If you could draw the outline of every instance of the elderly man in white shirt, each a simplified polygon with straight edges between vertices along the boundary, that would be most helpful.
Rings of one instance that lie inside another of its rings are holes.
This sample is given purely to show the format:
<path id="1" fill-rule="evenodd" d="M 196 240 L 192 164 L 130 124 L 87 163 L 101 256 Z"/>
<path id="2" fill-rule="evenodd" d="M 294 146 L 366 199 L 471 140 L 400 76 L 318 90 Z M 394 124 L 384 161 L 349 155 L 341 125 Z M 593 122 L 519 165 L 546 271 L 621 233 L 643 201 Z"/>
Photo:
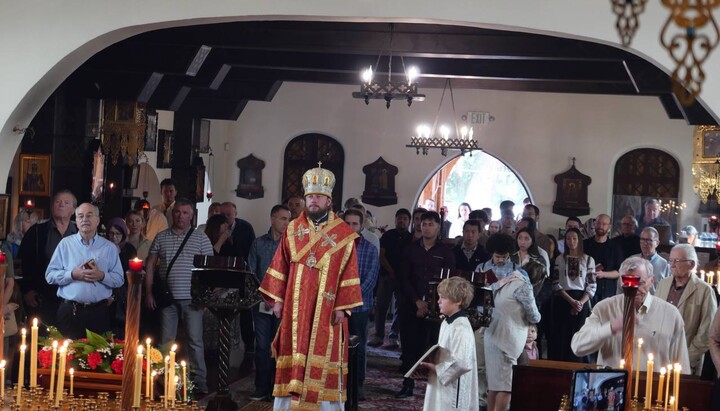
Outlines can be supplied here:
<path id="1" fill-rule="evenodd" d="M 634 303 L 637 312 L 635 323 L 635 339 L 644 338 L 643 353 L 653 353 L 657 364 L 680 363 L 681 373 L 690 374 L 690 365 L 683 320 L 678 310 L 672 305 L 661 299 L 653 297 L 650 293 L 653 282 L 652 264 L 641 257 L 630 257 L 623 262 L 619 270 L 621 276 L 627 274 L 640 276 L 640 283 Z M 597 364 L 617 368 L 622 358 L 622 335 L 624 303 L 624 295 L 620 294 L 601 301 L 595 306 L 591 315 L 580 330 L 573 336 L 571 347 L 576 356 L 584 356 L 598 351 Z M 645 370 L 645 361 L 641 361 L 640 370 Z"/>

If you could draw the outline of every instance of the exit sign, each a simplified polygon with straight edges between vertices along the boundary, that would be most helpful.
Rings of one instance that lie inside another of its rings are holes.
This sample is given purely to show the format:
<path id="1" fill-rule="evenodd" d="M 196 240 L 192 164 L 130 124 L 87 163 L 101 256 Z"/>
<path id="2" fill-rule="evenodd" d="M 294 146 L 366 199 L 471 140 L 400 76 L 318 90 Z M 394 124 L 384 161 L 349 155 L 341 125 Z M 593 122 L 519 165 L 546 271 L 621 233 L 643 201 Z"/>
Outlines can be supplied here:
<path id="1" fill-rule="evenodd" d="M 466 121 L 470 124 L 479 125 L 485 125 L 495 120 L 495 117 L 488 112 L 468 112 Z"/>

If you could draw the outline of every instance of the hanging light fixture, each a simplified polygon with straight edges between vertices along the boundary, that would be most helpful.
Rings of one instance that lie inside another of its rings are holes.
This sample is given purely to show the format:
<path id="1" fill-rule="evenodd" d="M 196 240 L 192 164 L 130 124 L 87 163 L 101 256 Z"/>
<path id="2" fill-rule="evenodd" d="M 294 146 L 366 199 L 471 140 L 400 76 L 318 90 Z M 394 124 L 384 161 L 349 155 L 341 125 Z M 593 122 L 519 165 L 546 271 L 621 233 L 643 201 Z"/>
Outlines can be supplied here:
<path id="1" fill-rule="evenodd" d="M 213 196 L 212 187 L 213 183 L 214 169 L 214 157 L 213 152 L 211 147 L 209 147 L 209 156 L 208 161 L 209 165 L 208 188 L 206 192 L 206 196 L 208 200 L 211 200 Z"/>
<path id="2" fill-rule="evenodd" d="M 406 79 L 403 81 L 392 81 L 393 43 L 394 24 L 390 24 L 390 46 L 388 56 L 387 81 L 376 80 L 375 75 L 378 71 L 381 58 L 383 53 L 379 53 L 374 70 L 372 65 L 361 72 L 361 79 L 360 92 L 353 92 L 352 95 L 355 98 L 363 99 L 368 106 L 370 99 L 382 99 L 386 101 L 386 108 L 390 108 L 391 101 L 398 99 L 407 101 L 409 107 L 413 101 L 424 101 L 426 95 L 418 94 L 417 82 L 419 75 L 419 71 L 416 67 L 412 66 L 406 69 L 403 57 L 399 56 Z"/>
<path id="3" fill-rule="evenodd" d="M 720 158 L 713 163 L 707 164 L 694 164 L 692 167 L 692 172 L 694 179 L 693 189 L 700 198 L 703 204 L 707 204 L 708 199 L 712 196 L 718 198 L 718 194 L 720 194 Z"/>
<path id="4" fill-rule="evenodd" d="M 474 133 L 473 128 L 465 125 L 461 127 L 458 126 L 453 92 L 450 79 L 447 79 L 443 91 L 437 113 L 432 127 L 425 124 L 418 125 L 416 129 L 416 135 L 412 136 L 410 143 L 405 147 L 415 148 L 418 155 L 422 152 L 423 155 L 427 155 L 430 149 L 440 149 L 443 156 L 447 156 L 449 150 L 458 150 L 463 154 L 469 152 L 471 156 L 473 150 L 480 150 L 478 143 L 473 137 Z M 448 89 L 450 90 L 450 96 L 452 108 L 452 114 L 455 132 L 454 137 L 451 136 L 451 128 L 445 124 L 438 126 L 439 119 L 445 94 Z"/>

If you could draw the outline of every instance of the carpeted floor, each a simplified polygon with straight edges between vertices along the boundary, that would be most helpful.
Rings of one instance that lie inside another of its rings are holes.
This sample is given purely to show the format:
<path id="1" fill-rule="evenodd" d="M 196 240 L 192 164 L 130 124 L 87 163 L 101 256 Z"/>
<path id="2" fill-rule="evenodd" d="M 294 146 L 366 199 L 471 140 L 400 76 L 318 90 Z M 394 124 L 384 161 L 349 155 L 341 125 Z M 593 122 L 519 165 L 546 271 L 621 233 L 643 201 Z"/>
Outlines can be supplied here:
<path id="1" fill-rule="evenodd" d="M 414 397 L 403 400 L 394 399 L 394 394 L 402 388 L 402 374 L 398 371 L 400 364 L 400 349 L 388 349 L 381 347 L 367 347 L 368 365 L 366 373 L 365 390 L 366 401 L 359 401 L 358 410 L 407 411 L 422 410 L 425 388 L 425 381 L 416 381 Z M 248 398 L 254 390 L 254 371 L 229 386 L 234 401 L 238 404 L 240 411 L 259 411 L 272 410 L 272 401 L 249 401 Z M 212 395 L 203 399 L 200 404 L 204 406 L 214 397 Z"/>

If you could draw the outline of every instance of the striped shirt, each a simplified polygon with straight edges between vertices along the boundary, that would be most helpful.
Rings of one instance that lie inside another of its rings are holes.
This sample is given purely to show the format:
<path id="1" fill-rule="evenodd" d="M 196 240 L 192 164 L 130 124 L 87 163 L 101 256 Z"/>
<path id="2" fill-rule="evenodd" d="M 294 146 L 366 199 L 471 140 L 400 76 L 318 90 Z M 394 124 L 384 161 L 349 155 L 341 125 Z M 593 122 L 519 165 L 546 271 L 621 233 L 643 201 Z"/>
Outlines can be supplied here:
<path id="1" fill-rule="evenodd" d="M 173 265 L 171 272 L 167 280 L 168 286 L 175 300 L 186 300 L 191 298 L 191 270 L 194 268 L 193 261 L 195 255 L 215 255 L 209 239 L 205 233 L 195 230 L 190 236 L 183 249 Z M 150 254 L 157 255 L 160 259 L 160 265 L 155 274 L 166 280 L 167 266 L 176 254 L 188 231 L 176 235 L 170 228 L 157 234 L 150 248 Z"/>
<path id="2" fill-rule="evenodd" d="M 362 312 L 369 311 L 373 305 L 373 291 L 378 278 L 379 266 L 379 258 L 378 251 L 373 244 L 361 236 L 356 241 L 356 249 L 358 264 L 358 270 L 361 283 L 361 289 L 363 302 L 363 306 L 353 308 L 351 312 Z"/>

